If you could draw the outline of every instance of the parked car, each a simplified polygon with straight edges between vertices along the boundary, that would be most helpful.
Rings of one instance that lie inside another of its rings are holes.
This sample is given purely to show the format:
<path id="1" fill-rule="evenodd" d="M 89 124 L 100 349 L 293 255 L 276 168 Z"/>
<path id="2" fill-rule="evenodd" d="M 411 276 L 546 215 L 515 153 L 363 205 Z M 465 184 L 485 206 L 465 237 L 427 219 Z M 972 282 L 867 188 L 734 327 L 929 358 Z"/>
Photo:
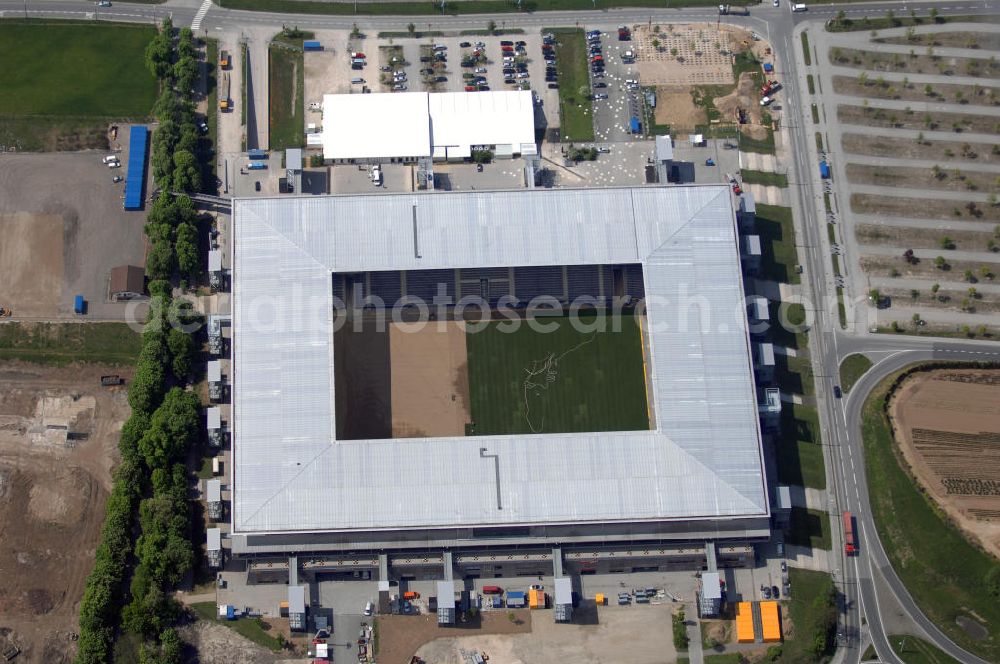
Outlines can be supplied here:
<path id="1" fill-rule="evenodd" d="M 593 98 L 595 99 L 593 100 L 604 100 L 608 99 L 608 95 L 604 93 L 599 93 L 601 94 L 595 94 Z"/>
<path id="2" fill-rule="evenodd" d="M 506 46 L 513 47 L 515 42 L 507 40 L 502 40 L 500 43 L 501 47 Z"/>
<path id="3" fill-rule="evenodd" d="M 118 183 L 122 181 L 123 177 L 119 175 L 115 175 L 112 179 L 113 183 Z"/>
<path id="4" fill-rule="evenodd" d="M 777 586 L 773 586 L 771 587 L 771 591 L 772 597 L 777 600 L 780 596 L 779 590 Z"/>
<path id="5" fill-rule="evenodd" d="M 553 82 L 549 82 L 547 87 L 550 89 L 558 89 L 559 87 L 558 83 Z"/>
<path id="6" fill-rule="evenodd" d="M 466 41 L 460 43 L 460 47 L 463 48 L 469 48 L 473 45 L 470 42 Z"/>
<path id="7" fill-rule="evenodd" d="M 597 89 L 608 88 L 607 83 L 606 83 L 602 81 L 600 82 L 596 82 L 593 84 L 593 88 Z"/>
<path id="8" fill-rule="evenodd" d="M 488 72 L 487 68 L 483 67 L 479 67 L 475 69 L 475 73 L 480 73 L 484 74 Z"/>
<path id="9" fill-rule="evenodd" d="M 395 91 L 403 91 L 407 90 L 407 85 L 403 83 L 398 83 L 394 85 L 392 89 Z"/>

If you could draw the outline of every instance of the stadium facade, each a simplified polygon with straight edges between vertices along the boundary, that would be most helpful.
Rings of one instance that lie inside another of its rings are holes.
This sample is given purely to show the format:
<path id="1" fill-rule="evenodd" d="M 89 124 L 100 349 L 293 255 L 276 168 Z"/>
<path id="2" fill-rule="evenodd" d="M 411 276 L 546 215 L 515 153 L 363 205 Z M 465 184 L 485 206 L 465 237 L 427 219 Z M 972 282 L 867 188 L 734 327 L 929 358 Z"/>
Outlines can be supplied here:
<path id="1" fill-rule="evenodd" d="M 374 552 L 396 552 L 399 556 L 438 551 L 526 552 L 559 546 L 578 549 L 587 565 L 616 552 L 634 551 L 637 559 L 657 551 L 680 560 L 706 539 L 735 546 L 736 557 L 753 554 L 744 544 L 769 537 L 769 510 L 735 218 L 730 191 L 724 186 L 539 190 L 290 198 L 237 199 L 233 203 L 233 303 L 231 525 L 233 554 L 250 557 L 296 554 L 366 557 Z M 552 266 L 640 265 L 643 279 L 653 426 L 649 431 L 365 440 L 336 440 L 333 349 L 337 302 L 335 274 Z"/>

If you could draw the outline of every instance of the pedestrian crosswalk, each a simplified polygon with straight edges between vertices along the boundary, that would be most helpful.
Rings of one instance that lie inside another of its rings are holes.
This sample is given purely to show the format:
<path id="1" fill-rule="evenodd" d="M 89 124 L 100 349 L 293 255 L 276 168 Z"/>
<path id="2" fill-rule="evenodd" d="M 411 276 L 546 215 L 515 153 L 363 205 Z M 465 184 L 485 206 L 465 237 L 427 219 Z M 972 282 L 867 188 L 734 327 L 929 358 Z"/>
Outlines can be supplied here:
<path id="1" fill-rule="evenodd" d="M 192 31 L 197 31 L 201 26 L 201 22 L 212 6 L 212 0 L 204 0 L 204 1 L 193 19 L 191 27 Z"/>

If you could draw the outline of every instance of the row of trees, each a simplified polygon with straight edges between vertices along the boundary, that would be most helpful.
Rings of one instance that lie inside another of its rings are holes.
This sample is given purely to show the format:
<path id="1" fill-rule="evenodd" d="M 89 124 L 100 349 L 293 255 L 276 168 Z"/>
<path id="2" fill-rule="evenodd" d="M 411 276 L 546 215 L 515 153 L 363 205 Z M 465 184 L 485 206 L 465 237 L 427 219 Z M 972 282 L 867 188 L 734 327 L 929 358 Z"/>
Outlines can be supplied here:
<path id="1" fill-rule="evenodd" d="M 180 606 L 168 595 L 194 565 L 187 471 L 183 460 L 200 433 L 200 401 L 194 393 L 184 389 L 192 379 L 200 349 L 189 331 L 201 326 L 187 303 L 173 300 L 171 279 L 176 268 L 187 275 L 199 270 L 198 215 L 189 197 L 162 195 L 152 204 L 145 229 L 153 246 L 147 263 L 151 304 L 135 374 L 127 392 L 132 414 L 123 427 L 119 442 L 121 462 L 113 473 L 113 484 L 100 541 L 81 604 L 77 664 L 96 664 L 111 661 L 118 626 L 144 637 L 138 656 L 142 664 L 180 664 L 182 657 L 180 639 L 172 626 L 180 614 Z M 192 91 L 198 71 L 198 57 L 190 30 L 181 30 L 175 45 L 173 25 L 168 18 L 145 52 L 148 67 L 161 81 L 162 93 L 153 111 L 161 123 L 153 137 L 153 178 L 162 191 L 195 192 L 201 188 L 198 132 L 194 117 Z"/>
<path id="2" fill-rule="evenodd" d="M 194 326 L 197 316 L 170 299 L 170 283 L 161 281 L 150 283 L 151 309 L 136 370 L 127 395 L 133 412 L 123 427 L 119 442 L 121 461 L 113 475 L 114 481 L 94 565 L 81 602 L 78 664 L 109 662 L 133 552 L 138 563 L 132 580 L 133 602 L 126 609 L 125 628 L 151 637 L 154 628 L 161 642 L 156 648 L 172 653 L 174 635 L 167 634 L 167 628 L 177 611 L 167 600 L 164 589 L 192 567 L 194 556 L 190 541 L 186 471 L 182 463 L 177 463 L 197 439 L 200 422 L 199 402 L 194 393 L 184 390 L 198 354 L 194 339 L 176 326 Z M 135 513 L 139 510 L 142 535 L 133 548 Z M 141 592 L 143 606 L 134 608 L 136 591 Z M 159 658 L 146 661 L 173 662 L 178 660 Z M 143 498 L 152 488 L 152 498 Z M 130 618 L 141 613 L 141 621 Z M 151 589 L 155 582 L 159 595 Z"/>
<path id="3" fill-rule="evenodd" d="M 168 17 L 163 23 L 163 29 L 148 46 L 146 53 L 146 65 L 161 80 L 161 93 L 153 110 L 160 124 L 153 136 L 151 162 L 154 181 L 162 192 L 192 193 L 201 191 L 204 183 L 203 175 L 209 152 L 200 136 L 199 125 L 196 119 L 193 88 L 198 75 L 199 61 L 191 30 L 185 27 L 180 30 L 175 44 L 173 40 L 173 25 Z M 152 245 L 146 271 L 151 279 L 169 279 L 176 268 L 185 277 L 195 276 L 200 270 L 199 250 L 200 220 L 190 200 L 182 196 L 172 201 L 170 196 L 161 195 L 151 209 L 146 230 Z"/>

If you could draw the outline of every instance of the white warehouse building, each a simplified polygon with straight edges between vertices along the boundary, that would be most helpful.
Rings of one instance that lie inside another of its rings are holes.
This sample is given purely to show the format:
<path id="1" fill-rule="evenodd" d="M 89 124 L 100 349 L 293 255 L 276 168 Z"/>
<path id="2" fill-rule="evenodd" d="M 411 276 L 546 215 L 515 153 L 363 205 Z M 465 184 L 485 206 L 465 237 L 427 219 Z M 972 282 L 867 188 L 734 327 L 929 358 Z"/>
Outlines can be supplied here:
<path id="1" fill-rule="evenodd" d="M 460 161 L 471 157 L 472 151 L 479 147 L 492 150 L 498 158 L 536 154 L 533 93 L 529 91 L 488 91 L 447 93 L 410 92 L 389 94 L 327 94 L 323 100 L 323 128 L 321 136 L 324 158 L 329 163 L 414 162 L 422 158 L 432 157 L 436 160 Z"/>

